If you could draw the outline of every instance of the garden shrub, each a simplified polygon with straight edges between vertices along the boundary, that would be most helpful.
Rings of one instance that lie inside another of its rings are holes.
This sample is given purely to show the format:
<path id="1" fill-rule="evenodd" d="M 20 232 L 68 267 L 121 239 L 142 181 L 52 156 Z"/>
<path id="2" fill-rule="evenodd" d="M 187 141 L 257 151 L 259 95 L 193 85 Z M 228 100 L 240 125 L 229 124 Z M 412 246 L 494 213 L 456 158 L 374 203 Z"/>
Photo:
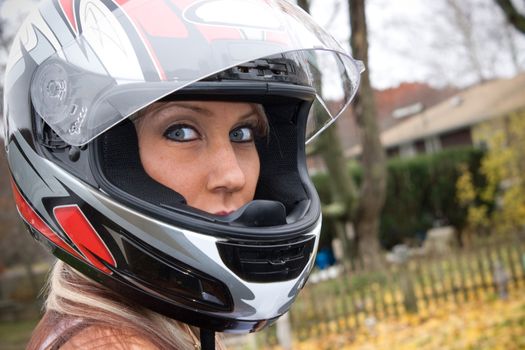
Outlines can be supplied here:
<path id="1" fill-rule="evenodd" d="M 387 161 L 387 188 L 386 199 L 381 218 L 379 238 L 383 247 L 389 249 L 395 245 L 409 240 L 414 241 L 423 241 L 426 231 L 437 222 L 452 225 L 461 230 L 466 222 L 467 209 L 458 202 L 456 194 L 456 181 L 461 174 L 460 167 L 467 167 L 473 175 L 473 180 L 476 186 L 482 186 L 484 179 L 479 170 L 483 151 L 470 147 L 447 149 L 434 154 L 419 155 L 411 158 L 394 158 Z M 330 204 L 332 199 L 328 174 L 320 172 L 311 177 L 318 191 L 323 204 Z M 348 164 L 348 170 L 358 186 L 361 181 L 363 171 L 354 160 Z M 334 237 L 332 220 L 328 219 L 322 233 L 331 238 Z"/>

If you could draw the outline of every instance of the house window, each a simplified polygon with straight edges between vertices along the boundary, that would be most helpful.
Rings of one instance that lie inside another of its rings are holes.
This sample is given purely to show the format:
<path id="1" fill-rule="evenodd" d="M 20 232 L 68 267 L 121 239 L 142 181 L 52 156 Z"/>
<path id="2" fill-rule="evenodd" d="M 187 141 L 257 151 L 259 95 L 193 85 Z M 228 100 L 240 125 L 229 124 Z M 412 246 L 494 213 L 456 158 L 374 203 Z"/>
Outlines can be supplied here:
<path id="1" fill-rule="evenodd" d="M 426 153 L 435 153 L 441 150 L 442 146 L 440 140 L 438 136 L 432 136 L 430 137 L 425 139 L 425 147 Z"/>
<path id="2" fill-rule="evenodd" d="M 399 151 L 399 155 L 402 157 L 411 157 L 416 155 L 417 153 L 413 143 L 407 143 L 402 145 L 401 144 Z"/>
<path id="3" fill-rule="evenodd" d="M 461 146 L 471 146 L 473 143 L 470 128 L 466 128 L 458 130 L 441 135 L 440 139 L 442 148 L 445 148 Z"/>

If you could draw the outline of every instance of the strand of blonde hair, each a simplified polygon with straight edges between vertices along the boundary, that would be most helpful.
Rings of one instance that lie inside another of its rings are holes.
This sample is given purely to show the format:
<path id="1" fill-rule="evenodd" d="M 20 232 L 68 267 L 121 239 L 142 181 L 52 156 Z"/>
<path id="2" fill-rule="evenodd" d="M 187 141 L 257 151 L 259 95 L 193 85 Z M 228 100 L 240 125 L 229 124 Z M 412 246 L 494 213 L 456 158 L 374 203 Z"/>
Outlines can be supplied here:
<path id="1" fill-rule="evenodd" d="M 54 311 L 60 314 L 85 319 L 91 319 L 112 325 L 120 325 L 123 319 L 128 325 L 132 325 L 158 337 L 164 342 L 178 349 L 201 348 L 198 336 L 199 330 L 184 323 L 171 319 L 142 307 L 121 302 L 118 295 L 80 273 L 58 259 L 52 269 L 48 281 L 45 305 L 46 311 Z M 217 336 L 216 345 L 217 350 L 226 350 Z"/>

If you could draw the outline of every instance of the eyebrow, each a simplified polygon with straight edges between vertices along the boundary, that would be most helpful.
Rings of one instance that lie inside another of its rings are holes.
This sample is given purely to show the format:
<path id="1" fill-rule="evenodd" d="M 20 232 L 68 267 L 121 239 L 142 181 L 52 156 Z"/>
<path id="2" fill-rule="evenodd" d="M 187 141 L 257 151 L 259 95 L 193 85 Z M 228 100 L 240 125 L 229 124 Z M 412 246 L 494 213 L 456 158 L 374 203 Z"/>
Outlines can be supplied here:
<path id="1" fill-rule="evenodd" d="M 182 102 L 176 101 L 178 102 L 170 102 L 169 105 L 164 109 L 168 109 L 173 106 L 182 108 L 190 110 L 194 112 L 199 113 L 205 116 L 211 116 L 214 114 L 211 110 L 194 105 L 190 102 Z M 259 114 L 256 109 L 252 107 L 250 111 L 240 116 L 239 119 L 242 120 L 246 119 L 252 115 L 259 116 Z M 153 113 L 155 118 L 156 117 L 160 116 L 163 109 L 162 109 Z"/>
<path id="2" fill-rule="evenodd" d="M 190 102 L 172 102 L 168 108 L 172 106 L 180 107 L 183 108 L 188 109 L 195 112 L 209 116 L 213 114 L 209 109 L 204 108 L 194 105 Z"/>

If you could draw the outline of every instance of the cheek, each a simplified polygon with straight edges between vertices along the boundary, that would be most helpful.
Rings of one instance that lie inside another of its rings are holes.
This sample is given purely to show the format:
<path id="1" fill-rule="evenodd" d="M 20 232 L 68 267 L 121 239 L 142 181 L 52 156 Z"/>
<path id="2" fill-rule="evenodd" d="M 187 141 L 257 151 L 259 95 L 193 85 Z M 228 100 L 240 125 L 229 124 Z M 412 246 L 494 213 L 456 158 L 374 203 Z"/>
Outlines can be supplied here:
<path id="1" fill-rule="evenodd" d="M 195 163 L 190 160 L 195 158 L 187 152 L 181 152 L 168 145 L 162 140 L 153 140 L 147 137 L 139 138 L 139 151 L 141 162 L 146 173 L 154 180 L 186 197 L 191 194 L 188 192 L 199 185 L 194 183 L 199 179 L 195 176 L 188 176 L 195 173 L 191 167 Z"/>
<path id="2" fill-rule="evenodd" d="M 246 185 L 252 194 L 255 193 L 255 188 L 258 182 L 260 171 L 260 160 L 257 152 L 255 148 L 253 150 L 242 156 L 239 160 L 240 166 L 244 173 L 246 181 Z"/>

